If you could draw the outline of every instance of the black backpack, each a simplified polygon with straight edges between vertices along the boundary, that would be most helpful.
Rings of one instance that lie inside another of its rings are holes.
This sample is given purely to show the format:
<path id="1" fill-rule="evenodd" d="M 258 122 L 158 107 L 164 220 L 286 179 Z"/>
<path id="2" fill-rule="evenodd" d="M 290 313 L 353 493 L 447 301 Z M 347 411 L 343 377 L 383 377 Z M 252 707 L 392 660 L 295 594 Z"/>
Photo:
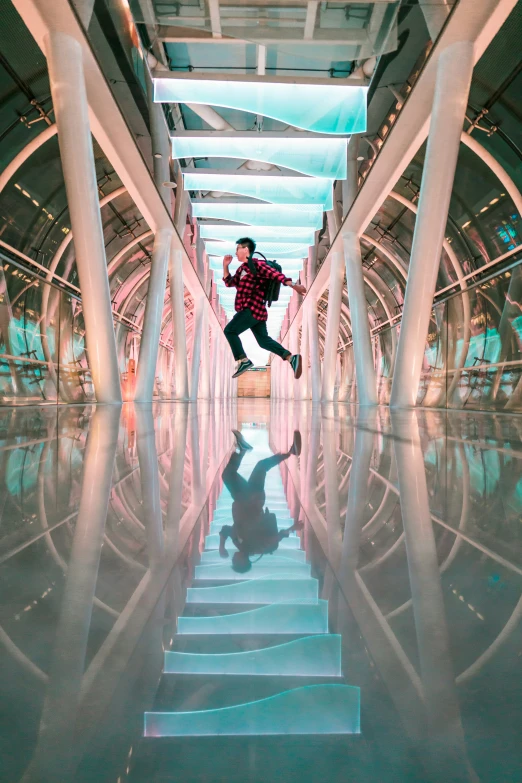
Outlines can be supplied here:
<path id="1" fill-rule="evenodd" d="M 278 301 L 281 287 L 281 282 L 276 280 L 268 280 L 264 292 L 264 299 L 268 307 L 270 307 L 272 302 Z M 282 273 L 282 267 L 274 260 L 268 260 L 263 254 L 258 251 L 256 251 L 251 257 L 252 259 L 255 254 L 261 256 L 263 261 L 271 268 L 281 273 Z M 254 263 L 252 271 L 257 274 Z"/>

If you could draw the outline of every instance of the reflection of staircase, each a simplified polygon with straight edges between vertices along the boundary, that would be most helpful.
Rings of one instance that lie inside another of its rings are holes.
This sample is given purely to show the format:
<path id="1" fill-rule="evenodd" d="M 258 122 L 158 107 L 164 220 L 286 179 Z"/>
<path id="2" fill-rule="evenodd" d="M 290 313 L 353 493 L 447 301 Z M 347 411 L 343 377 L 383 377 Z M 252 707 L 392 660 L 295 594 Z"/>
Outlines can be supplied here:
<path id="1" fill-rule="evenodd" d="M 166 650 L 164 671 L 154 711 L 145 713 L 144 752 L 149 761 L 146 772 L 150 780 L 179 781 L 263 780 L 244 767 L 249 758 L 233 750 L 238 737 L 259 738 L 268 735 L 276 742 L 293 737 L 307 747 L 315 736 L 330 744 L 343 735 L 359 733 L 359 689 L 343 683 L 341 669 L 341 636 L 328 633 L 328 602 L 318 598 L 318 581 L 310 576 L 310 565 L 295 533 L 282 541 L 275 555 L 266 555 L 246 574 L 238 574 L 218 554 L 220 527 L 231 519 L 231 498 L 226 488 L 221 494 L 192 587 L 188 589 L 184 615 L 178 619 L 178 628 L 171 652 Z M 279 469 L 269 472 L 266 484 L 267 506 L 277 514 L 279 528 L 292 526 Z M 223 754 L 231 753 L 230 769 L 218 771 L 208 744 L 211 737 L 219 739 L 219 764 L 224 765 Z M 243 463 L 247 470 L 256 459 L 248 454 Z M 317 780 L 310 770 L 301 776 L 306 780 Z M 153 775 L 156 764 L 162 768 L 162 774 Z M 228 550 L 235 550 L 229 539 Z"/>

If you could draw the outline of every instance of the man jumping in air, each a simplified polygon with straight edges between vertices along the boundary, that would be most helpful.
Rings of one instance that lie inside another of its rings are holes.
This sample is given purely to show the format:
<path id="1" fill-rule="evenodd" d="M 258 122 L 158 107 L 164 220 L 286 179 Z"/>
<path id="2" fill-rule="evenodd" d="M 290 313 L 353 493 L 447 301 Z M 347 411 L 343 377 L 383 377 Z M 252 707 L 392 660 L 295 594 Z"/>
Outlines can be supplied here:
<path id="1" fill-rule="evenodd" d="M 232 255 L 225 255 L 223 262 L 223 280 L 226 286 L 237 288 L 235 303 L 236 316 L 226 325 L 224 332 L 238 366 L 232 377 L 236 378 L 253 366 L 253 362 L 246 357 L 239 335 L 248 329 L 252 331 L 260 347 L 277 355 L 290 363 L 296 379 L 300 378 L 302 371 L 302 359 L 300 354 L 293 355 L 268 335 L 266 323 L 268 316 L 265 301 L 265 291 L 270 279 L 276 280 L 302 295 L 306 294 L 306 288 L 299 284 L 293 284 L 292 280 L 257 258 L 252 258 L 257 244 L 250 238 L 246 237 L 237 240 L 236 257 L 241 264 L 234 275 L 230 275 L 229 268 L 232 261 Z"/>

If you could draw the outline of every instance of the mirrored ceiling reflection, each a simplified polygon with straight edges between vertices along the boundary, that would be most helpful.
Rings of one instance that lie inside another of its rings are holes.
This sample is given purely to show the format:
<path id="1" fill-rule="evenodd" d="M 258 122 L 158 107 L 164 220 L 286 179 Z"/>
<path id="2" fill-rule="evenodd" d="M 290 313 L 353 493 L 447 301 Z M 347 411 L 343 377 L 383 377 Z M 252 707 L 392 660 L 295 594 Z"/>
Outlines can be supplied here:
<path id="1" fill-rule="evenodd" d="M 367 410 L 353 406 L 243 400 L 235 404 L 174 404 L 8 409 L 0 411 L 0 679 L 1 699 L 0 778 L 16 783 L 141 781 L 373 781 L 501 783 L 520 780 L 519 720 L 522 593 L 521 417 L 456 412 Z"/>

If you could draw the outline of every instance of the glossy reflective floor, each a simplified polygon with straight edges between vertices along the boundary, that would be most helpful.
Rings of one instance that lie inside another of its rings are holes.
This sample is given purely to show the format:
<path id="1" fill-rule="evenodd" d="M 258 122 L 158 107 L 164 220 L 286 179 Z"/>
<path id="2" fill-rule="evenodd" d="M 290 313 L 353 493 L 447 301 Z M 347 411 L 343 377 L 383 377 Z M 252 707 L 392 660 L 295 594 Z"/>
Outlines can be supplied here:
<path id="1" fill-rule="evenodd" d="M 522 416 L 432 411 L 403 412 L 245 400 L 229 404 L 1 409 L 0 414 L 0 688 L 0 779 L 14 783 L 93 783 L 332 781 L 515 783 L 522 780 L 520 742 L 522 630 Z"/>

